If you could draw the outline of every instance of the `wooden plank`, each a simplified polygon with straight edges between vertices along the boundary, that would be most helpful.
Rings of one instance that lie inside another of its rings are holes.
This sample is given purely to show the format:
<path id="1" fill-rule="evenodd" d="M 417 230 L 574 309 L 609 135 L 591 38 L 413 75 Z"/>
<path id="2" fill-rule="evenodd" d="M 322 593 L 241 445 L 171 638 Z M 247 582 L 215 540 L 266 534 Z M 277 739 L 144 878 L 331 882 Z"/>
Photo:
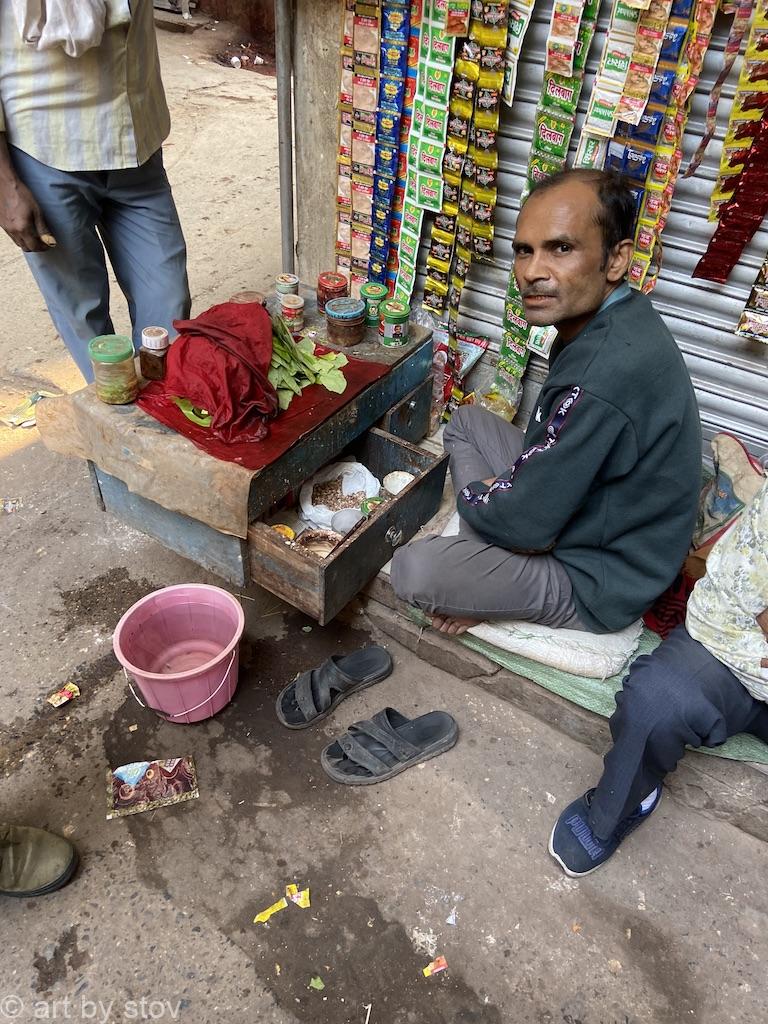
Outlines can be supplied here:
<path id="1" fill-rule="evenodd" d="M 322 617 L 323 592 L 323 571 L 321 562 L 301 553 L 284 542 L 277 533 L 264 523 L 258 522 L 249 526 L 248 541 L 251 579 L 261 587 L 318 620 Z"/>
<path id="2" fill-rule="evenodd" d="M 413 443 L 420 441 L 425 437 L 429 426 L 429 420 L 433 387 L 433 378 L 429 377 L 387 412 L 379 424 L 382 429 L 392 435 Z"/>
<path id="3" fill-rule="evenodd" d="M 239 538 L 221 533 L 208 526 L 181 513 L 169 511 L 158 504 L 128 490 L 124 482 L 95 467 L 95 476 L 102 496 L 105 509 L 115 515 L 123 522 L 158 541 L 166 547 L 238 586 L 245 586 L 248 580 L 247 544 Z"/>
<path id="4" fill-rule="evenodd" d="M 298 442 L 274 463 L 265 467 L 255 475 L 251 483 L 248 509 L 250 522 L 258 519 L 289 492 L 296 489 L 321 467 L 334 458 L 356 438 L 380 419 L 384 413 L 427 378 L 432 365 L 432 348 L 431 335 L 427 332 L 427 338 L 414 348 L 409 346 L 407 354 L 383 377 L 376 381 Z"/>

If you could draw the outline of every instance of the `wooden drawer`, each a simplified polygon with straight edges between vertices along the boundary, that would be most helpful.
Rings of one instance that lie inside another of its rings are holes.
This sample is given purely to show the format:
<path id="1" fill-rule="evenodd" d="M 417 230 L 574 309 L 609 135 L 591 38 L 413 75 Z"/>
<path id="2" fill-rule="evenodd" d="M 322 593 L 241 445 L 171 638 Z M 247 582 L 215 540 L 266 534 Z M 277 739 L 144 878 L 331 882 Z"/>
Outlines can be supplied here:
<path id="1" fill-rule="evenodd" d="M 432 376 L 430 376 L 388 411 L 379 423 L 381 429 L 401 439 L 414 443 L 421 441 L 427 435 L 433 388 Z"/>
<path id="2" fill-rule="evenodd" d="M 391 557 L 395 548 L 409 540 L 437 511 L 440 504 L 449 456 L 434 456 L 375 428 L 348 448 L 380 480 L 390 472 L 402 469 L 415 475 L 416 479 L 398 495 L 377 508 L 368 520 L 354 531 L 326 559 L 320 560 L 303 554 L 288 545 L 265 522 L 255 522 L 249 527 L 248 540 L 251 578 L 256 583 L 318 621 L 322 625 L 326 624 L 348 603 Z"/>

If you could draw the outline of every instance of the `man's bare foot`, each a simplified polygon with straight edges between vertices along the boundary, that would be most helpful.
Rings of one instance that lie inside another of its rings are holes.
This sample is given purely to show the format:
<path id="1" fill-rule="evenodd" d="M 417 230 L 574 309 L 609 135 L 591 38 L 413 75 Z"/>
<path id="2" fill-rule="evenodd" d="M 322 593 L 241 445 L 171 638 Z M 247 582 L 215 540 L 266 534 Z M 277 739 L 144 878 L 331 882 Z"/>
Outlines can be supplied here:
<path id="1" fill-rule="evenodd" d="M 457 636 L 462 634 L 472 627 L 480 624 L 482 620 L 467 618 L 450 617 L 443 615 L 433 614 L 431 621 L 432 628 L 445 634 Z"/>

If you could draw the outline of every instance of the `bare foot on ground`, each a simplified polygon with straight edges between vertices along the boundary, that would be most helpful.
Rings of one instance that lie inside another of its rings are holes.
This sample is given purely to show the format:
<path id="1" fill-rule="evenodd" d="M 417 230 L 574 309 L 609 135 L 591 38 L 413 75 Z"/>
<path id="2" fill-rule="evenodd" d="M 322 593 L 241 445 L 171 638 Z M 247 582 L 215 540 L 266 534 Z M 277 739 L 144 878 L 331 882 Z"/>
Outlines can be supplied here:
<path id="1" fill-rule="evenodd" d="M 432 628 L 445 634 L 457 636 L 462 634 L 472 627 L 480 624 L 482 620 L 467 618 L 450 617 L 443 615 L 433 614 L 431 621 Z"/>

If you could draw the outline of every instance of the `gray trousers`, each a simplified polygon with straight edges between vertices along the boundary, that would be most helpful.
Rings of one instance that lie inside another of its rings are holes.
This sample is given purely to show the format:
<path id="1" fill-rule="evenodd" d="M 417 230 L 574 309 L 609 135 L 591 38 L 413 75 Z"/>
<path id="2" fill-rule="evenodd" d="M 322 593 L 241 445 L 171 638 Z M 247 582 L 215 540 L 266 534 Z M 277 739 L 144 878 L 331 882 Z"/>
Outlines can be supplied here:
<path id="1" fill-rule="evenodd" d="M 616 697 L 617 708 L 609 723 L 614 743 L 604 760 L 604 771 L 592 798 L 589 825 L 600 840 L 609 838 L 620 821 L 634 811 L 642 800 L 654 790 L 682 758 L 686 747 L 716 747 L 738 732 L 749 732 L 768 743 L 768 704 L 755 699 L 732 672 L 697 641 L 681 625 L 650 655 L 637 658 Z"/>
<path id="2" fill-rule="evenodd" d="M 400 598 L 428 612 L 484 620 L 519 620 L 539 622 L 552 627 L 583 628 L 576 613 L 570 580 L 561 563 L 551 554 L 521 555 L 488 543 L 462 521 L 459 534 L 451 537 L 432 536 L 417 540 L 396 551 L 392 562 L 391 579 L 394 590 Z M 450 455 L 450 471 L 456 494 L 470 482 L 494 478 L 510 468 L 523 450 L 523 433 L 494 414 L 473 405 L 457 409 L 445 430 L 444 447 Z"/>

